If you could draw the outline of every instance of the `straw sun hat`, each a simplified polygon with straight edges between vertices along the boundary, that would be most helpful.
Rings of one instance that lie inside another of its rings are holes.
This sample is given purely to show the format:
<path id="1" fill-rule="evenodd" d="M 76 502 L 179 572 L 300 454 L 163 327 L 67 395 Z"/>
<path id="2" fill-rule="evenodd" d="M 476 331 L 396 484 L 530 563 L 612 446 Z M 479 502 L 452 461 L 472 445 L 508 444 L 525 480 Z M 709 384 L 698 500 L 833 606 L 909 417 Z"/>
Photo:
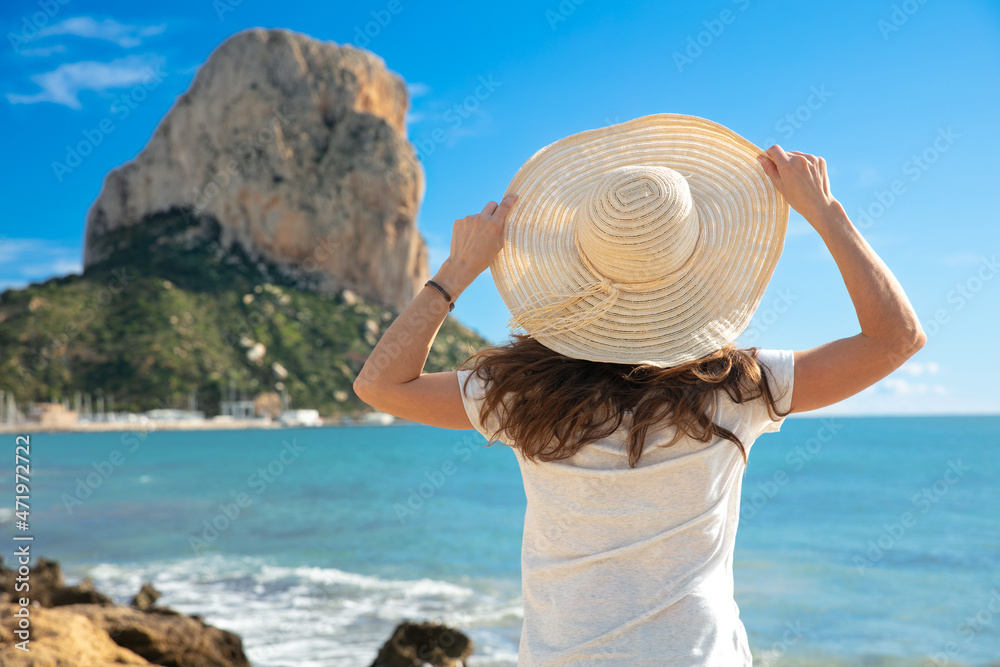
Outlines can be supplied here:
<path id="1" fill-rule="evenodd" d="M 749 323 L 782 252 L 789 208 L 756 159 L 763 151 L 734 132 L 714 122 L 688 115 L 658 114 L 568 136 L 538 151 L 516 173 L 506 192 L 520 194 L 506 221 L 504 245 L 490 267 L 498 290 L 512 314 L 511 329 L 521 329 L 547 347 L 569 357 L 596 361 L 671 367 L 701 358 L 734 341 Z"/>

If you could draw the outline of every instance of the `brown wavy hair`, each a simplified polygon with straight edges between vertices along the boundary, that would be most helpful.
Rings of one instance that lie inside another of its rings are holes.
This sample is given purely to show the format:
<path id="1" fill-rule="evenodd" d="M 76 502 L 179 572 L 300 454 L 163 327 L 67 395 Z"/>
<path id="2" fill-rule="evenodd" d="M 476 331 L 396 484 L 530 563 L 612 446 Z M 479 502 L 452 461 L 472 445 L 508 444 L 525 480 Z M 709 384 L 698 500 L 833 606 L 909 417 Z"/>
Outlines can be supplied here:
<path id="1" fill-rule="evenodd" d="M 527 459 L 537 462 L 569 458 L 585 445 L 612 434 L 621 426 L 628 411 L 632 413 L 626 441 L 630 467 L 636 467 L 643 451 L 646 435 L 652 425 L 677 427 L 671 441 L 659 446 L 670 447 L 686 435 L 706 444 L 718 436 L 734 443 L 741 451 L 746 465 L 747 451 L 735 433 L 713 422 L 710 416 L 716 390 L 722 390 L 737 404 L 764 397 L 772 420 L 789 414 L 779 412 L 767 378 L 756 358 L 757 347 L 741 351 L 731 344 L 704 358 L 668 369 L 651 366 L 595 362 L 567 357 L 548 348 L 529 336 L 515 334 L 509 344 L 483 349 L 465 361 L 461 369 L 471 369 L 486 382 L 486 392 L 480 415 L 482 424 L 495 414 L 510 441 L 505 443 L 519 449 Z"/>

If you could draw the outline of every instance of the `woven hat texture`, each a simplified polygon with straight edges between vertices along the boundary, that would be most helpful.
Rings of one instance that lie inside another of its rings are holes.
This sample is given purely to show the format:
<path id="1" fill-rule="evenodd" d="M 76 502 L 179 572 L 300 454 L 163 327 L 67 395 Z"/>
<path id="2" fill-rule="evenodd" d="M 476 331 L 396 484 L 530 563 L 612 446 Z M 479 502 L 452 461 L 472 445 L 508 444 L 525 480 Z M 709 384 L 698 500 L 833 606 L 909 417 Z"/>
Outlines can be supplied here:
<path id="1" fill-rule="evenodd" d="M 547 347 L 570 357 L 597 361 L 671 367 L 701 358 L 736 340 L 751 320 L 782 252 L 789 208 L 756 159 L 763 151 L 734 132 L 712 121 L 682 114 L 657 114 L 569 136 L 538 151 L 517 171 L 506 192 L 520 195 L 506 221 L 504 245 L 490 269 L 500 295 L 512 313 L 510 328 L 523 330 Z"/>

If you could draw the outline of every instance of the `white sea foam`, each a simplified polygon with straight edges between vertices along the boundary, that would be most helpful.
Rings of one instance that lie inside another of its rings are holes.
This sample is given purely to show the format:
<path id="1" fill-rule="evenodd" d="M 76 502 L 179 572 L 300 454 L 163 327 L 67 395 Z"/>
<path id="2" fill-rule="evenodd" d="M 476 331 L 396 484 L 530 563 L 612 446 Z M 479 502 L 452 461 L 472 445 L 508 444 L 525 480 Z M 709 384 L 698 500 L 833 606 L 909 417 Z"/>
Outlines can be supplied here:
<path id="1" fill-rule="evenodd" d="M 73 574 L 92 577 L 97 587 L 121 602 L 128 602 L 144 581 L 149 581 L 164 594 L 160 603 L 186 613 L 202 615 L 207 622 L 242 636 L 246 653 L 255 667 L 319 666 L 332 664 L 367 667 L 398 622 L 433 620 L 459 628 L 471 636 L 477 648 L 470 667 L 508 667 L 516 665 L 517 643 L 522 617 L 520 594 L 492 581 L 456 583 L 430 579 L 396 580 L 320 567 L 283 567 L 252 557 L 208 556 L 187 560 L 129 565 L 101 564 Z"/>

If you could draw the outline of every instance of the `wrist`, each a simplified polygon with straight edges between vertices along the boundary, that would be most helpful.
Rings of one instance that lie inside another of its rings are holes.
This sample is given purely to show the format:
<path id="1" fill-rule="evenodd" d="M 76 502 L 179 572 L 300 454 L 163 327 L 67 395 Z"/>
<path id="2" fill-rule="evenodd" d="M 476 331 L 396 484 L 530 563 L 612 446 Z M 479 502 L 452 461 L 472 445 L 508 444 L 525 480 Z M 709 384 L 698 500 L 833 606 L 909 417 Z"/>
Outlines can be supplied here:
<path id="1" fill-rule="evenodd" d="M 824 207 L 818 210 L 806 219 L 820 234 L 842 227 L 846 225 L 850 226 L 851 222 L 843 207 L 840 202 L 834 199 Z"/>
<path id="2" fill-rule="evenodd" d="M 451 297 L 453 302 L 457 300 L 460 294 L 469 286 L 476 276 L 470 274 L 472 273 L 449 257 L 442 265 L 436 274 L 431 279 L 446 290 Z"/>

